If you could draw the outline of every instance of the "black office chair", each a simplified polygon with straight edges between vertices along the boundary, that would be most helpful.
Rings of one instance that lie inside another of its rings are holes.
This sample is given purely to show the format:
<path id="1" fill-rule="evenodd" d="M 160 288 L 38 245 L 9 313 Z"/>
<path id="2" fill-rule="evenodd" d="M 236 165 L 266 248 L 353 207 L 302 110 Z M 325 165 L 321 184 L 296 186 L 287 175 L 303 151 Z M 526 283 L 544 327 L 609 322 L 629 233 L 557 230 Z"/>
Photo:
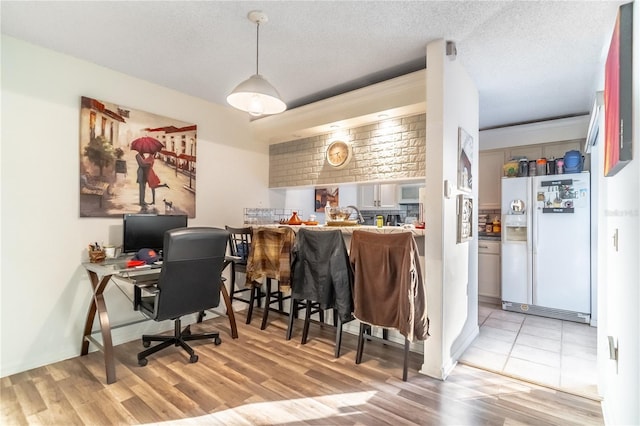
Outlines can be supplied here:
<path id="1" fill-rule="evenodd" d="M 353 299 L 352 294 L 353 276 L 343 236 L 341 230 L 315 231 L 302 228 L 297 233 L 295 243 L 292 251 L 293 257 L 291 269 L 292 281 L 292 290 L 289 322 L 285 339 L 290 340 L 293 332 L 294 320 L 299 309 L 305 308 L 305 316 L 301 344 L 307 343 L 311 315 L 318 313 L 320 322 L 324 324 L 324 310 L 333 309 L 333 324 L 336 328 L 336 339 L 334 355 L 338 358 L 340 353 L 343 324 L 353 319 Z"/>
<path id="2" fill-rule="evenodd" d="M 226 261 L 224 266 L 231 265 L 230 299 L 235 300 L 249 304 L 249 312 L 247 316 L 247 323 L 249 325 L 254 304 L 252 300 L 257 299 L 257 305 L 260 306 L 262 294 L 260 288 L 256 286 L 247 287 L 243 285 L 239 288 L 236 288 L 236 278 L 237 273 L 241 273 L 246 274 L 247 261 L 251 245 L 252 229 L 251 227 L 236 228 L 228 226 L 224 226 L 229 233 L 229 254 L 235 258 Z M 246 299 L 246 292 L 255 292 Z"/>
<path id="3" fill-rule="evenodd" d="M 170 336 L 164 335 L 143 335 L 142 339 L 144 347 L 149 347 L 151 341 L 157 341 L 161 343 L 138 354 L 138 364 L 144 367 L 147 363 L 146 357 L 171 345 L 180 346 L 190 355 L 190 363 L 198 362 L 198 357 L 186 341 L 200 339 L 213 339 L 215 344 L 219 345 L 221 341 L 218 333 L 191 334 L 190 325 L 181 331 L 181 316 L 196 313 L 218 306 L 220 299 L 221 274 L 223 268 L 228 237 L 228 232 L 222 229 L 203 227 L 193 227 L 176 229 L 165 232 L 162 269 L 152 296 L 142 296 L 142 286 L 135 285 L 134 307 L 156 321 L 174 320 L 174 334 Z"/>

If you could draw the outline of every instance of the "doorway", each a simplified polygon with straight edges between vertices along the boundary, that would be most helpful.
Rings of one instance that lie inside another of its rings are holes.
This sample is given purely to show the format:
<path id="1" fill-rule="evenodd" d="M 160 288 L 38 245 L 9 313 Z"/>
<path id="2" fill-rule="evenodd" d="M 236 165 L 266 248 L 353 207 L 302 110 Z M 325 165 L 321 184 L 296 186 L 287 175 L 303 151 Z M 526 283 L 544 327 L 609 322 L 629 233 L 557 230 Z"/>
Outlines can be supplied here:
<path id="1" fill-rule="evenodd" d="M 471 366 L 593 399 L 600 399 L 597 393 L 597 347 L 596 328 L 587 324 L 504 311 L 499 305 L 479 301 L 478 312 L 479 335 L 458 361 Z"/>

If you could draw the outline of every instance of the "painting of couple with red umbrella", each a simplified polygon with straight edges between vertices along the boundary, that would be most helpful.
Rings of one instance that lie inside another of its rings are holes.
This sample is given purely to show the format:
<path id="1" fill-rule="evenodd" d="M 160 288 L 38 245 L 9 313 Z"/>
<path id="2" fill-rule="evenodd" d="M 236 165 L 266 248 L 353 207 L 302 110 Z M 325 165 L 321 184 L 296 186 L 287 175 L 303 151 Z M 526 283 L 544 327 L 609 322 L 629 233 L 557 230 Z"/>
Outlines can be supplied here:
<path id="1" fill-rule="evenodd" d="M 196 160 L 197 132 L 196 125 L 107 102 L 86 97 L 81 97 L 80 139 L 80 217 L 119 217 L 126 213 L 175 214 L 186 214 L 191 218 L 195 217 Z"/>

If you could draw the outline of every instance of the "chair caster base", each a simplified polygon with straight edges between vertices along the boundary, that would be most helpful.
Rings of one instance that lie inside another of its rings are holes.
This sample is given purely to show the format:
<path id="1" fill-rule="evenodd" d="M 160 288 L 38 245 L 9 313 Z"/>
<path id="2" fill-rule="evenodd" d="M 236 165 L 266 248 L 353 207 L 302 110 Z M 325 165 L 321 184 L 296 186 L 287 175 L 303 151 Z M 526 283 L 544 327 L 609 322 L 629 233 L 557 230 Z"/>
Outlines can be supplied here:
<path id="1" fill-rule="evenodd" d="M 189 360 L 191 364 L 192 363 L 196 363 L 197 362 L 199 358 L 198 355 L 194 354 L 192 355 L 191 355 Z"/>
<path id="2" fill-rule="evenodd" d="M 214 344 L 217 346 L 221 344 L 222 342 L 221 338 L 220 337 L 216 337 L 214 340 Z"/>
<path id="3" fill-rule="evenodd" d="M 142 367 L 146 366 L 148 364 L 148 360 L 145 358 L 143 358 L 138 360 L 138 365 Z"/>

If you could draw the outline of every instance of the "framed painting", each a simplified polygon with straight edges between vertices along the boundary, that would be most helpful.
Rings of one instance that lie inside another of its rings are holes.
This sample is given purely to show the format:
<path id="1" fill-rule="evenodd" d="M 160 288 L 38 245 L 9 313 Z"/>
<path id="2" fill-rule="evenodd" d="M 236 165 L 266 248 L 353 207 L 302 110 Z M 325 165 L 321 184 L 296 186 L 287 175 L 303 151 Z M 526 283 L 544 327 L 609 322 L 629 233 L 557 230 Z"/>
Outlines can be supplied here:
<path id="1" fill-rule="evenodd" d="M 473 236 L 473 200 L 470 196 L 463 194 L 458 194 L 458 212 L 457 235 L 457 243 L 461 243 L 470 240 Z"/>
<path id="2" fill-rule="evenodd" d="M 124 213 L 185 214 L 191 218 L 195 217 L 196 163 L 197 128 L 194 124 L 137 110 L 101 100 L 82 96 L 80 112 L 80 144 L 79 173 L 80 217 L 121 217 Z"/>
<path id="3" fill-rule="evenodd" d="M 330 187 L 326 188 L 315 188 L 315 212 L 324 213 L 327 202 L 333 207 L 339 206 L 339 187 Z"/>
<path id="4" fill-rule="evenodd" d="M 615 176 L 632 158 L 632 124 L 633 120 L 632 113 L 633 94 L 632 85 L 632 63 L 633 3 L 628 3 L 619 7 L 618 13 L 606 61 L 605 69 L 604 108 L 605 113 L 604 156 L 604 173 L 606 177 Z"/>
<path id="5" fill-rule="evenodd" d="M 459 126 L 458 131 L 458 150 L 457 185 L 459 190 L 466 192 L 472 192 L 472 177 L 473 155 L 474 142 L 472 137 L 463 129 Z"/>

